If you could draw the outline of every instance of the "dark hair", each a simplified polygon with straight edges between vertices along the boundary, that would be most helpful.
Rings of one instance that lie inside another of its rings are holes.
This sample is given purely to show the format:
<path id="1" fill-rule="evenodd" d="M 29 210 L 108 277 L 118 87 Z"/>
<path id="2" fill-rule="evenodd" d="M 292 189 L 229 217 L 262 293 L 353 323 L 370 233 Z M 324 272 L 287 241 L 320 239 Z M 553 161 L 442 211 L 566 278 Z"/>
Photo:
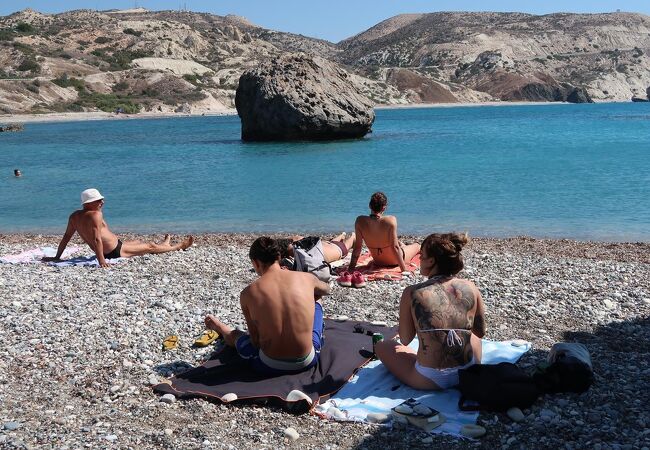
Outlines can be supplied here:
<path id="1" fill-rule="evenodd" d="M 277 238 L 279 239 L 275 239 L 276 244 L 278 248 L 280 254 L 280 258 L 286 258 L 293 255 L 289 255 L 289 246 L 294 242 L 290 239 L 286 238 Z"/>
<path id="2" fill-rule="evenodd" d="M 421 250 L 425 252 L 427 257 L 433 257 L 438 267 L 438 271 L 440 275 L 455 275 L 463 269 L 464 265 L 463 258 L 461 254 L 461 250 L 469 241 L 468 233 L 445 233 L 443 234 L 435 233 L 426 237 L 421 246 Z"/>
<path id="3" fill-rule="evenodd" d="M 373 193 L 370 199 L 369 206 L 372 212 L 380 212 L 387 204 L 387 197 L 382 191 Z"/>
<path id="4" fill-rule="evenodd" d="M 267 236 L 263 236 L 256 239 L 250 247 L 249 254 L 250 259 L 258 261 L 266 265 L 272 264 L 280 259 L 280 251 L 275 240 Z"/>

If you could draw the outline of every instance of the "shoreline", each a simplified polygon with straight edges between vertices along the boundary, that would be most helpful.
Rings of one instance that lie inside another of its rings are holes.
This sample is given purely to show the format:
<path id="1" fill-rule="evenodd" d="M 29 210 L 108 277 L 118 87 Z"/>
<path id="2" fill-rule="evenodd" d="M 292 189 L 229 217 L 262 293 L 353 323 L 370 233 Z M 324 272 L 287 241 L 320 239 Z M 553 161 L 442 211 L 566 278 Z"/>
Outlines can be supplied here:
<path id="1" fill-rule="evenodd" d="M 609 242 L 560 238 L 539 238 L 526 236 L 495 237 L 470 235 L 469 249 L 474 246 L 495 250 L 539 256 L 544 255 L 556 257 L 572 257 L 593 260 L 606 260 L 650 264 L 650 242 Z M 243 232 L 209 232 L 205 233 L 170 233 L 174 241 L 190 234 L 195 237 L 195 246 L 211 246 L 234 245 L 246 248 L 255 238 L 266 233 Z M 46 245 L 56 247 L 63 234 L 15 233 L 0 233 L 0 244 L 30 246 Z M 164 233 L 146 233 L 118 232 L 117 235 L 122 239 L 152 241 L 159 240 Z M 421 242 L 427 235 L 405 234 L 400 236 L 400 240 L 408 242 Z M 85 253 L 92 252 L 76 234 L 68 245 L 77 245 L 83 247 Z M 280 232 L 265 234 L 277 237 L 290 237 L 291 233 Z M 313 233 L 325 237 L 334 237 L 337 233 Z"/>
<path id="2" fill-rule="evenodd" d="M 135 114 L 118 114 L 99 111 L 89 112 L 73 112 L 57 113 L 35 114 L 22 114 L 0 115 L 0 123 L 45 123 L 68 122 L 98 121 L 107 120 L 153 119 L 171 118 L 206 117 L 238 115 L 235 109 L 228 109 L 221 111 L 194 113 L 157 113 L 151 112 Z"/>
<path id="3" fill-rule="evenodd" d="M 118 114 L 99 111 L 87 112 L 71 112 L 36 114 L 16 114 L 0 115 L 0 124 L 19 123 L 45 123 L 113 120 L 146 119 L 179 118 L 195 117 L 236 116 L 238 112 L 233 107 L 220 111 L 185 113 L 167 113 L 147 112 L 136 114 Z M 434 108 L 488 107 L 496 106 L 500 107 L 519 106 L 572 105 L 567 102 L 535 102 L 517 101 L 513 102 L 496 101 L 476 103 L 467 102 L 455 103 L 428 103 L 381 105 L 374 105 L 375 110 L 423 109 Z M 593 104 L 610 103 L 633 103 L 622 101 L 598 101 Z"/>

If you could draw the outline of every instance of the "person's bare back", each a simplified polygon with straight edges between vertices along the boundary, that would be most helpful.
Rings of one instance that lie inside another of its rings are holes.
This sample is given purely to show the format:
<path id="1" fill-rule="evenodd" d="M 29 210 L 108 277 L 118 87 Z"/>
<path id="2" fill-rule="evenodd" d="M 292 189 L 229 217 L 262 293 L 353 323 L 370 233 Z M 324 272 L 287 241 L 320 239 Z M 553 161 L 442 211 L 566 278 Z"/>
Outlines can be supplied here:
<path id="1" fill-rule="evenodd" d="M 95 229 L 99 226 L 99 238 L 102 244 L 103 253 L 107 253 L 113 250 L 118 245 L 118 238 L 109 228 L 104 219 L 101 211 L 85 210 L 78 210 L 70 214 L 69 221 L 74 231 L 76 231 L 85 243 L 89 245 L 94 251 L 96 247 L 96 242 Z"/>
<path id="2" fill-rule="evenodd" d="M 253 369 L 259 372 L 271 375 L 301 372 L 315 366 L 319 360 L 324 325 L 322 305 L 319 300 L 321 296 L 330 294 L 330 286 L 310 273 L 283 270 L 279 264 L 281 252 L 277 240 L 264 236 L 255 240 L 251 246 L 249 256 L 256 272 L 261 277 L 243 290 L 239 298 L 249 332 L 234 329 L 222 322 L 216 316 L 208 315 L 205 319 L 206 328 L 215 330 L 222 335 L 226 344 L 235 347 L 240 357 L 248 361 Z"/>
<path id="3" fill-rule="evenodd" d="M 396 217 L 384 215 L 387 205 L 387 199 L 384 193 L 376 192 L 371 197 L 369 204 L 371 212 L 369 216 L 358 216 L 355 222 L 355 228 L 356 238 L 348 271 L 354 271 L 364 242 L 367 246 L 376 264 L 386 266 L 399 266 L 402 272 L 407 271 L 407 265 L 419 251 L 420 245 L 416 243 L 406 245 L 400 242 L 398 238 Z"/>
<path id="4" fill-rule="evenodd" d="M 426 367 L 443 368 L 462 366 L 473 360 L 481 361 L 481 345 L 477 335 L 482 336 L 484 332 L 484 324 L 482 300 L 479 291 L 473 283 L 467 280 L 446 277 L 446 279 L 433 278 L 409 288 L 411 314 L 420 343 L 417 358 L 421 365 Z"/>
<path id="5" fill-rule="evenodd" d="M 314 315 L 316 282 L 320 283 L 316 277 L 308 273 L 283 270 L 277 266 L 273 266 L 265 274 L 245 289 L 241 295 L 241 306 L 247 321 L 253 324 L 257 335 L 257 343 L 260 349 L 271 358 L 284 359 L 300 357 L 308 354 L 312 346 L 312 328 Z M 251 335 L 255 344 L 256 337 Z"/>
<path id="6" fill-rule="evenodd" d="M 374 216 L 358 216 L 355 222 L 355 230 L 362 238 L 369 250 L 374 260 L 377 264 L 390 266 L 399 264 L 399 252 L 401 252 L 401 246 L 394 244 L 394 236 L 397 232 L 397 219 L 393 216 Z"/>

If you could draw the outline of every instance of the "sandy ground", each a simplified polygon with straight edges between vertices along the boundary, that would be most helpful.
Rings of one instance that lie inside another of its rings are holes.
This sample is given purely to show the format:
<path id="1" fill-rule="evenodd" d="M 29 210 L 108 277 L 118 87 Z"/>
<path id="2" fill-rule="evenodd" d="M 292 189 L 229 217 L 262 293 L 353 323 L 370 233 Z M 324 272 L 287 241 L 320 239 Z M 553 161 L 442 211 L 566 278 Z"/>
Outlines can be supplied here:
<path id="1" fill-rule="evenodd" d="M 122 120 L 144 118 L 162 118 L 175 117 L 208 116 L 238 115 L 236 109 L 230 109 L 222 112 L 208 113 L 193 113 L 189 114 L 181 113 L 171 113 L 145 112 L 133 115 L 96 112 L 33 114 L 0 115 L 0 123 L 60 122 L 67 121 L 106 120 Z M 551 105 L 566 105 L 569 103 L 559 102 L 485 102 L 483 103 L 443 103 L 396 105 L 377 105 L 374 109 L 400 109 L 423 108 L 444 108 L 467 107 L 496 106 L 528 106 Z"/>
<path id="2" fill-rule="evenodd" d="M 149 386 L 176 369 L 199 364 L 210 352 L 190 348 L 190 343 L 202 330 L 202 319 L 209 312 L 236 326 L 245 324 L 237 302 L 240 291 L 254 279 L 247 256 L 248 246 L 256 236 L 245 234 L 198 235 L 195 246 L 185 252 L 135 258 L 107 270 L 79 267 L 59 268 L 42 265 L 0 265 L 0 448 L 152 448 L 183 449 L 298 448 L 303 449 L 468 448 L 639 449 L 650 448 L 650 421 L 648 384 L 650 369 L 650 243 L 616 244 L 521 238 L 503 239 L 475 239 L 464 251 L 467 267 L 460 275 L 476 282 L 485 300 L 488 339 L 527 339 L 534 347 L 519 363 L 527 371 L 545 359 L 554 341 L 580 341 L 587 346 L 593 360 L 596 382 L 586 393 L 549 395 L 537 401 L 517 424 L 501 413 L 481 413 L 479 420 L 488 434 L 476 442 L 445 436 L 429 436 L 419 431 L 323 420 L 313 415 L 294 415 L 277 408 L 213 404 L 202 399 L 163 404 Z M 399 282 L 373 282 L 363 289 L 335 287 L 325 302 L 326 315 L 345 315 L 355 320 L 379 320 L 397 324 L 397 306 L 402 289 L 418 279 Z M 45 244 L 55 246 L 60 236 L 0 235 L 0 256 Z M 181 347 L 172 353 L 159 350 L 163 337 L 172 332 L 180 335 Z M 301 436 L 294 443 L 283 435 L 286 427 L 294 427 Z"/>
<path id="3" fill-rule="evenodd" d="M 79 112 L 40 114 L 30 114 L 0 115 L 0 123 L 26 123 L 49 122 L 89 121 L 98 120 L 123 120 L 136 119 L 159 118 L 184 117 L 201 116 L 212 116 L 237 115 L 236 109 L 231 109 L 223 112 L 207 113 L 198 113 L 194 114 L 178 113 L 145 112 L 137 114 L 118 114 L 102 112 Z"/>

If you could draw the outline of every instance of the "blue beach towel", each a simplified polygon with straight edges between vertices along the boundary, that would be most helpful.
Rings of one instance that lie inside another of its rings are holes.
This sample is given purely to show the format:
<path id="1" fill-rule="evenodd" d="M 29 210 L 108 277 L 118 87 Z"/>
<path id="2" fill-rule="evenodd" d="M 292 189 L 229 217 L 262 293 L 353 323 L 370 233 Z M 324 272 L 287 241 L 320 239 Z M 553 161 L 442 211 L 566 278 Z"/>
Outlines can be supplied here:
<path id="1" fill-rule="evenodd" d="M 458 409 L 459 391 L 453 388 L 441 391 L 424 391 L 411 388 L 398 381 L 384 366 L 380 361 L 375 360 L 365 366 L 335 395 L 317 409 L 327 416 L 332 417 L 327 411 L 330 407 L 335 407 L 343 413 L 348 421 L 367 421 L 368 413 L 377 413 L 390 414 L 392 408 L 411 398 L 442 413 L 446 419 L 445 423 L 431 432 L 436 433 L 444 433 L 459 436 L 461 427 L 467 424 L 476 424 L 478 412 L 463 412 Z M 482 364 L 496 364 L 502 362 L 514 363 L 531 348 L 531 343 L 520 341 L 497 341 L 482 340 Z M 409 346 L 416 351 L 418 347 L 418 342 L 416 338 Z"/>

